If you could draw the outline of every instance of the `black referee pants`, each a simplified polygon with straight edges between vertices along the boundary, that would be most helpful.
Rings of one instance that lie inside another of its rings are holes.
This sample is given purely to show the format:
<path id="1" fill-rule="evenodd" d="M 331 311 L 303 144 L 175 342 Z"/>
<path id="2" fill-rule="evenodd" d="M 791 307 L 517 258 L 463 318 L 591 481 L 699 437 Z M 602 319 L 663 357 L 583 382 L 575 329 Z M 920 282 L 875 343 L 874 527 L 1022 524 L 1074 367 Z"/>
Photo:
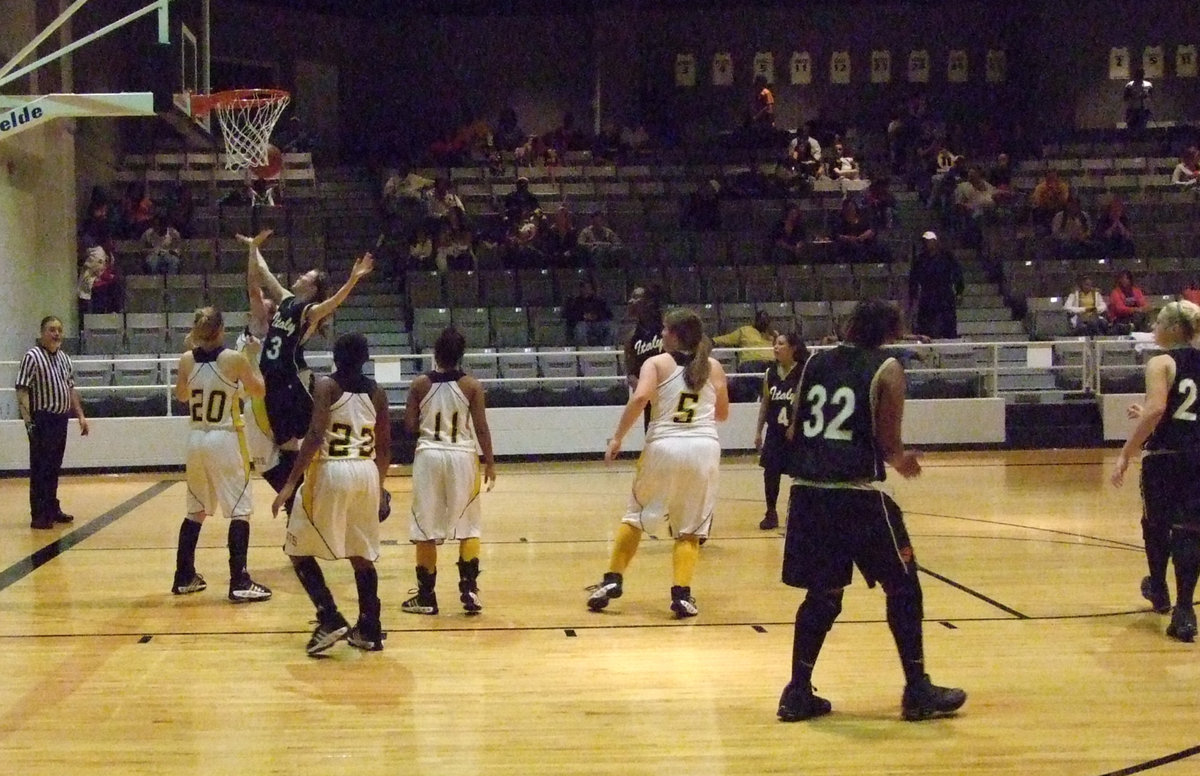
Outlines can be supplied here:
<path id="1" fill-rule="evenodd" d="M 30 460 L 30 507 L 32 520 L 53 520 L 61 511 L 57 493 L 60 473 L 64 456 L 70 415 L 38 411 L 33 413 L 33 426 L 29 434 Z"/>

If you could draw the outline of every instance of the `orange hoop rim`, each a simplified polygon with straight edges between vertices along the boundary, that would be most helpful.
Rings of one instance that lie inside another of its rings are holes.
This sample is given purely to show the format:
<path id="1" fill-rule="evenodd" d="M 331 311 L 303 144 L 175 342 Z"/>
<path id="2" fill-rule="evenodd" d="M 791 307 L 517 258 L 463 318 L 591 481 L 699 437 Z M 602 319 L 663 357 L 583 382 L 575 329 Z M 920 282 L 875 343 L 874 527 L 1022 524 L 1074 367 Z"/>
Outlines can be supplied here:
<path id="1" fill-rule="evenodd" d="M 218 108 L 233 107 L 254 108 L 274 104 L 290 98 L 290 94 L 286 90 L 267 88 L 259 89 L 240 89 L 230 90 L 208 94 L 190 94 L 191 107 L 194 113 L 204 115 Z"/>

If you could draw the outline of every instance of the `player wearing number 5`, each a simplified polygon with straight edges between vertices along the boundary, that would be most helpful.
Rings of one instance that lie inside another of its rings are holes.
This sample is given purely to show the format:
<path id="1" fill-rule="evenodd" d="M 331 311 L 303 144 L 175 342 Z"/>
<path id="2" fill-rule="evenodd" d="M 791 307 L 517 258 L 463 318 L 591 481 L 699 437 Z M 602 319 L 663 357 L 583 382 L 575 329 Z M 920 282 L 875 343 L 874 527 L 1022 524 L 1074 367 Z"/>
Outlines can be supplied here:
<path id="1" fill-rule="evenodd" d="M 438 611 L 436 593 L 437 547 L 448 539 L 459 541 L 459 600 L 468 614 L 477 614 L 482 608 L 477 581 L 480 571 L 480 488 L 479 451 L 484 458 L 483 481 L 489 491 L 496 482 L 492 443 L 486 416 L 484 390 L 478 380 L 459 369 L 466 343 L 463 334 L 453 327 L 443 330 L 434 346 L 435 369 L 414 379 L 407 398 L 405 424 L 407 431 L 418 434 L 412 474 L 413 490 L 410 538 L 416 549 L 417 594 L 402 604 L 402 612 L 434 616 Z"/>
<path id="2" fill-rule="evenodd" d="M 791 423 L 791 415 L 801 370 L 796 364 L 807 361 L 808 352 L 798 331 L 783 334 L 777 334 L 774 339 L 773 350 L 776 363 L 768 368 L 764 377 L 758 417 L 755 429 L 755 448 L 760 451 L 759 465 L 763 468 L 766 513 L 758 527 L 764 531 L 778 528 L 777 503 L 781 479 L 786 463 L 786 432 Z"/>
<path id="3" fill-rule="evenodd" d="M 1198 634 L 1193 602 L 1200 566 L 1200 427 L 1197 400 L 1200 383 L 1200 352 L 1194 344 L 1200 331 L 1200 306 L 1181 300 L 1167 304 L 1159 314 L 1154 327 L 1154 342 L 1167 352 L 1153 357 L 1146 364 L 1146 394 L 1144 404 L 1130 406 L 1129 416 L 1138 422 L 1117 458 L 1111 481 L 1120 488 L 1132 456 L 1144 446 L 1141 473 L 1141 488 L 1144 505 L 1142 528 L 1149 574 L 1142 582 L 1142 592 L 1156 612 L 1165 613 L 1172 608 L 1165 578 L 1168 559 L 1174 562 L 1177 599 L 1166 635 L 1190 643 Z"/>
<path id="4" fill-rule="evenodd" d="M 671 609 L 679 619 L 699 614 L 690 588 L 701 539 L 709 535 L 717 496 L 720 447 L 716 424 L 728 418 L 729 400 L 726 376 L 719 362 L 710 357 L 711 342 L 704 334 L 701 319 L 691 310 L 674 310 L 665 317 L 662 335 L 664 352 L 649 359 L 641 366 L 636 389 L 625 407 L 604 456 L 610 463 L 621 451 L 622 441 L 649 403 L 650 421 L 626 513 L 619 525 L 608 570 L 600 584 L 594 587 L 586 605 L 595 612 L 623 594 L 623 575 L 636 552 L 643 532 L 650 530 L 668 514 L 674 537 Z"/>
<path id="5" fill-rule="evenodd" d="M 917 565 L 899 506 L 876 487 L 884 478 L 885 462 L 906 479 L 921 474 L 917 452 L 906 451 L 900 435 L 906 384 L 902 367 L 883 347 L 900 336 L 900 312 L 883 301 L 858 303 L 848 323 L 845 344 L 812 355 L 802 370 L 791 429 L 788 473 L 795 478 L 790 497 L 782 574 L 783 583 L 808 590 L 796 616 L 790 680 L 779 702 L 778 717 L 789 722 L 830 713 L 831 703 L 813 694 L 811 675 L 826 635 L 841 611 L 844 588 L 850 583 L 855 564 L 871 587 L 880 582 L 886 595 L 887 619 L 898 649 L 907 684 L 901 701 L 904 719 L 917 720 L 955 711 L 967 700 L 963 690 L 933 686 L 924 668 L 922 621 L 923 605 Z"/>
<path id="6" fill-rule="evenodd" d="M 228 598 L 235 603 L 269 600 L 272 591 L 251 579 L 246 567 L 249 542 L 249 517 L 251 513 L 250 462 L 244 438 L 239 399 L 242 392 L 251 397 L 262 397 L 266 388 L 256 363 L 258 342 L 250 338 L 243 353 L 223 348 L 224 326 L 221 312 L 209 306 L 196 311 L 193 328 L 187 340 L 194 348 L 180 357 L 174 391 L 176 399 L 188 405 L 190 420 L 186 463 L 187 515 L 180 526 L 173 592 L 178 595 L 203 591 L 207 586 L 203 577 L 195 571 L 195 552 L 203 520 L 219 508 L 230 521 L 228 532 L 230 583 Z"/>

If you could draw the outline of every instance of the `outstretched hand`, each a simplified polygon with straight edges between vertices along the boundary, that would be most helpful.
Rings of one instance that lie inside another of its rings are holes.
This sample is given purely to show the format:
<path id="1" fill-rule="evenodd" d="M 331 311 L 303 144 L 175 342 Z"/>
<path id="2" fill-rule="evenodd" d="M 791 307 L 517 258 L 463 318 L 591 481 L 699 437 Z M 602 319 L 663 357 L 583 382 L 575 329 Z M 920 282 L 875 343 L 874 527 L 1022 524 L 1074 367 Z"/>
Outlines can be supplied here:
<path id="1" fill-rule="evenodd" d="M 249 247 L 257 248 L 263 244 L 273 233 L 273 229 L 264 229 L 253 237 L 249 237 L 240 233 L 236 235 L 236 239 Z"/>
<path id="2" fill-rule="evenodd" d="M 368 251 L 356 260 L 351 271 L 351 277 L 356 280 L 361 278 L 373 271 L 374 261 L 373 255 Z"/>

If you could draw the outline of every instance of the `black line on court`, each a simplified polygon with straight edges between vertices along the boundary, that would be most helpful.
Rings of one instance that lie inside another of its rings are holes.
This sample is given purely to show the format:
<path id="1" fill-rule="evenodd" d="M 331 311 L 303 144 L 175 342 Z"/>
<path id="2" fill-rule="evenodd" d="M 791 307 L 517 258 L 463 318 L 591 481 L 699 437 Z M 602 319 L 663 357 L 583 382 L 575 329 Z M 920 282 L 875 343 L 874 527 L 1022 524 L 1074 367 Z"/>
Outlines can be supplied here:
<path id="1" fill-rule="evenodd" d="M 1026 530 L 1074 537 L 1113 544 L 1129 548 L 1141 549 L 1141 545 L 1131 543 L 1123 541 L 1055 529 L 1044 528 L 1016 523 L 953 515 L 905 510 L 905 515 L 915 515 L 978 523 L 1025 529 Z"/>
<path id="2" fill-rule="evenodd" d="M 918 566 L 919 570 L 938 580 L 989 604 L 1019 619 L 1025 620 L 1030 619 L 1027 615 L 998 602 L 991 598 L 968 587 L 930 570 L 923 566 Z"/>
<path id="3" fill-rule="evenodd" d="M 62 536 L 55 541 L 35 551 L 29 556 L 17 562 L 0 572 L 0 591 L 4 590 L 68 550 L 74 547 L 134 509 L 155 497 L 179 481 L 171 480 L 156 483 L 132 498 Z"/>
<path id="4" fill-rule="evenodd" d="M 752 625 L 752 629 L 758 633 L 762 634 L 767 632 L 766 628 L 761 625 Z"/>
<path id="5" fill-rule="evenodd" d="M 1100 776 L 1130 776 L 1172 763 L 1200 754 L 1200 744 L 1178 752 L 1118 770 L 1105 773 Z"/>

